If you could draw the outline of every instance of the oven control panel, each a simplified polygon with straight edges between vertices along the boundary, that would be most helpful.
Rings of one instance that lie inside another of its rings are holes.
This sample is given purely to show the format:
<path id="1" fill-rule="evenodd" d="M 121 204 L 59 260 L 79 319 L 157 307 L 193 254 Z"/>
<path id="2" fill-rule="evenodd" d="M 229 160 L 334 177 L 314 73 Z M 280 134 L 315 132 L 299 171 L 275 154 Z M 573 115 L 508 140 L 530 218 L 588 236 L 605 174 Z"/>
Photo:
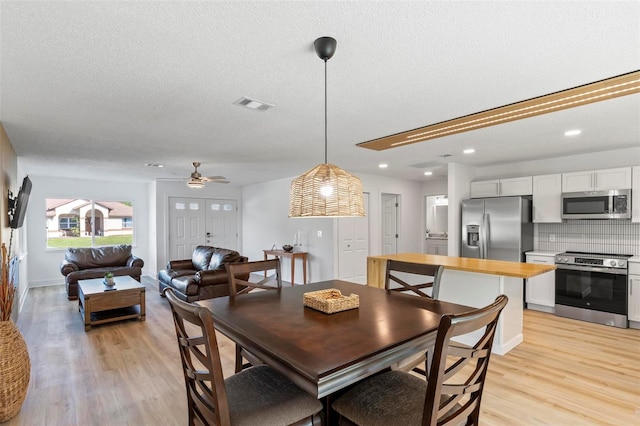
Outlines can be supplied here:
<path id="1" fill-rule="evenodd" d="M 623 255 L 593 254 L 585 253 L 580 253 L 566 252 L 568 253 L 563 253 L 556 256 L 556 264 L 591 266 L 613 268 L 627 268 L 627 259 L 631 256 Z"/>

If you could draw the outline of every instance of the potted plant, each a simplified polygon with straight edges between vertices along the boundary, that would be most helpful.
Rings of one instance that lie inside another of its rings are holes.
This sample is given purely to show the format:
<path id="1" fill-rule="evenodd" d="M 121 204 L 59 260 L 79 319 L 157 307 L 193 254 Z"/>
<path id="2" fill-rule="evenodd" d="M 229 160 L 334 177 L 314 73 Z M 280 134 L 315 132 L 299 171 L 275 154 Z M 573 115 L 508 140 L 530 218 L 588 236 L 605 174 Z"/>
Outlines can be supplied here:
<path id="1" fill-rule="evenodd" d="M 25 341 L 19 330 L 11 319 L 11 314 L 16 290 L 10 270 L 6 247 L 4 242 L 1 246 L 2 255 L 0 291 L 0 424 L 14 417 L 20 410 L 26 395 L 30 377 L 30 359 Z"/>
<path id="2" fill-rule="evenodd" d="M 107 272 L 105 275 L 105 284 L 111 286 L 115 285 L 114 276 L 112 272 Z"/>

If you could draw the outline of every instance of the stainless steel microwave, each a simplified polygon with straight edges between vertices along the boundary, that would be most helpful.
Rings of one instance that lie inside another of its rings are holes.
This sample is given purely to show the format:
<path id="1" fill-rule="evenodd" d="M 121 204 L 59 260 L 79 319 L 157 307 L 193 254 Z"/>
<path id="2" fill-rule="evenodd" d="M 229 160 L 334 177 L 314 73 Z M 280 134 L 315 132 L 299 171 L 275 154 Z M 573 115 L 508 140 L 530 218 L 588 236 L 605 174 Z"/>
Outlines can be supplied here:
<path id="1" fill-rule="evenodd" d="M 625 190 L 591 191 L 566 193 L 562 193 L 562 219 L 631 219 L 631 190 L 627 189 Z"/>

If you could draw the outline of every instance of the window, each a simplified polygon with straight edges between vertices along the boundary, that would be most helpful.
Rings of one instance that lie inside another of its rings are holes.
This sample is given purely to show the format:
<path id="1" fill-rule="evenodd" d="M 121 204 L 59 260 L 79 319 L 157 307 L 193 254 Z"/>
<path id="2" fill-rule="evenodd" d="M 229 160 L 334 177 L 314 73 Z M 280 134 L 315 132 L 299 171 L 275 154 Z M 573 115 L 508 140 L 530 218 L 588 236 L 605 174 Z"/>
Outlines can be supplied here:
<path id="1" fill-rule="evenodd" d="M 78 226 L 78 220 L 77 216 L 60 216 L 59 221 L 59 227 L 61 230 L 64 229 L 68 229 L 77 228 Z"/>
<path id="2" fill-rule="evenodd" d="M 47 248 L 108 246 L 122 244 L 133 244 L 133 203 L 129 201 L 103 201 L 83 199 L 46 199 Z"/>

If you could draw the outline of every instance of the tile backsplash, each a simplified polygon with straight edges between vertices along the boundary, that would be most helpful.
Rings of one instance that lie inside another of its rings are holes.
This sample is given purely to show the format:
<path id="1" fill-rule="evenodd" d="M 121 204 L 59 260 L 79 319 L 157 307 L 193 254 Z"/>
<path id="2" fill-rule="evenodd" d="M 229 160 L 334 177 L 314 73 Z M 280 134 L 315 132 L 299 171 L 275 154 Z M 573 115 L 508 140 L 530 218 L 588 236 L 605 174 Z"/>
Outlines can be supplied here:
<path id="1" fill-rule="evenodd" d="M 562 223 L 535 224 L 534 241 L 534 249 L 544 251 L 573 251 L 614 254 L 628 254 L 640 257 L 640 223 L 633 223 L 627 220 L 569 220 Z"/>

